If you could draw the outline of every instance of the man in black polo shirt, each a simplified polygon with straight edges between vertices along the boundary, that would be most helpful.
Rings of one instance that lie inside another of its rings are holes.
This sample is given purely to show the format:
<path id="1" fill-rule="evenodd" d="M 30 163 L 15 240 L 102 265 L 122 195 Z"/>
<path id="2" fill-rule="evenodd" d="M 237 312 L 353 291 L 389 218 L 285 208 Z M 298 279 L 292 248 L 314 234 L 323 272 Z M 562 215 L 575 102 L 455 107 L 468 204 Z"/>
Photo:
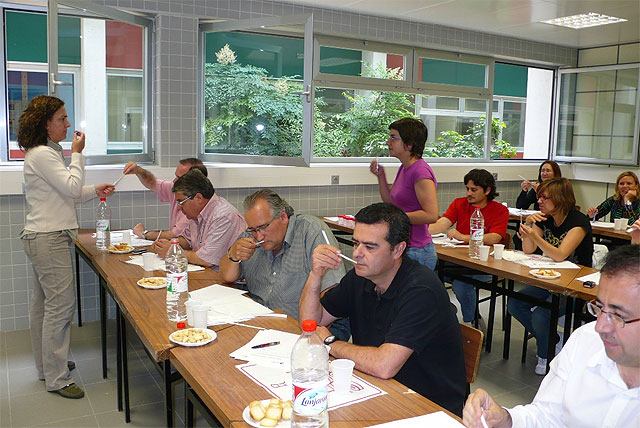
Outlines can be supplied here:
<path id="1" fill-rule="evenodd" d="M 354 344 L 335 340 L 325 327 L 318 328 L 318 333 L 331 348 L 330 353 L 337 358 L 347 358 L 354 361 L 358 370 L 384 379 L 393 378 L 452 412 L 461 416 L 465 393 L 465 371 L 460 328 L 444 287 L 432 271 L 404 255 L 410 232 L 410 220 L 403 211 L 389 203 L 377 203 L 364 208 L 357 214 L 353 237 L 355 268 L 348 272 L 336 286 L 330 289 L 320 298 L 322 276 L 330 269 L 336 269 L 341 263 L 338 249 L 329 245 L 320 245 L 314 251 L 312 268 L 302 293 L 299 306 L 300 320 L 313 319 L 321 326 L 325 326 L 339 318 L 349 318 Z"/>

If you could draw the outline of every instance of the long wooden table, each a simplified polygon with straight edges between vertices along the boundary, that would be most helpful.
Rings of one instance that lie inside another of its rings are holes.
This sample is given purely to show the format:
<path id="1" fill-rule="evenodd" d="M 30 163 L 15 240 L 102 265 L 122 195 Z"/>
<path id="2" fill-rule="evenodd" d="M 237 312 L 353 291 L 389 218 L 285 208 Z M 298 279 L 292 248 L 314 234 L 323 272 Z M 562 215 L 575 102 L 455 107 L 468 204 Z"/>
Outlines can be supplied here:
<path id="1" fill-rule="evenodd" d="M 217 340 L 204 346 L 195 348 L 176 347 L 171 349 L 171 360 L 189 386 L 223 427 L 248 427 L 242 417 L 243 409 L 253 400 L 270 398 L 268 392 L 245 376 L 241 371 L 234 367 L 241 363 L 228 355 L 250 341 L 256 333 L 255 329 L 239 326 L 233 326 L 218 332 Z M 387 394 L 348 406 L 329 411 L 330 427 L 370 426 L 379 423 L 421 415 L 442 410 L 458 420 L 460 419 L 419 394 L 409 391 L 407 387 L 392 379 L 382 380 L 356 371 L 357 375 L 387 392 Z M 294 333 L 299 333 L 297 321 L 290 319 L 262 317 L 244 323 Z M 191 412 L 187 408 L 186 415 Z"/>
<path id="2" fill-rule="evenodd" d="M 117 402 L 118 410 L 123 410 L 122 393 L 124 392 L 125 421 L 130 422 L 130 413 L 128 395 L 128 374 L 126 344 L 126 322 L 130 325 L 143 344 L 148 355 L 163 376 L 167 425 L 173 426 L 173 406 L 172 383 L 179 378 L 178 372 L 172 371 L 169 359 L 169 350 L 175 346 L 167 337 L 176 329 L 175 323 L 169 321 L 166 315 L 166 289 L 154 290 L 141 288 L 136 284 L 140 278 L 150 276 L 166 276 L 164 271 L 146 272 L 142 267 L 122 262 L 129 259 L 130 254 L 118 254 L 104 253 L 97 250 L 91 230 L 81 230 L 75 243 L 76 255 L 86 260 L 99 277 L 100 290 L 101 337 L 103 360 L 103 376 L 106 377 L 106 292 L 115 300 L 117 311 L 117 371 L 118 393 Z M 219 274 L 211 269 L 189 273 L 189 290 L 195 290 L 221 281 Z M 220 330 L 230 325 L 215 326 L 214 330 Z"/>

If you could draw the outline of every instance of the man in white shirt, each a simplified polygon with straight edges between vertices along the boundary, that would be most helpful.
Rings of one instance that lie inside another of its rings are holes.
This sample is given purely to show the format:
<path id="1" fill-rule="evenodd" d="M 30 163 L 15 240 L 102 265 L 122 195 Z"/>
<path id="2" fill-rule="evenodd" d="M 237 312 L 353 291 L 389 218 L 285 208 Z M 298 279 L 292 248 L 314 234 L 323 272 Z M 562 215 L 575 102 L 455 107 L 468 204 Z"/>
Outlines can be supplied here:
<path id="1" fill-rule="evenodd" d="M 573 333 L 559 355 L 551 363 L 551 369 L 544 379 L 532 403 L 527 405 L 520 405 L 508 410 L 499 406 L 486 391 L 479 389 L 469 396 L 463 412 L 463 421 L 468 428 L 483 428 L 481 417 L 482 413 L 490 427 L 522 427 L 543 428 L 566 427 L 640 427 L 640 245 L 627 245 L 610 252 L 601 273 L 597 298 L 588 304 L 589 311 L 598 319 L 581 327 Z"/>

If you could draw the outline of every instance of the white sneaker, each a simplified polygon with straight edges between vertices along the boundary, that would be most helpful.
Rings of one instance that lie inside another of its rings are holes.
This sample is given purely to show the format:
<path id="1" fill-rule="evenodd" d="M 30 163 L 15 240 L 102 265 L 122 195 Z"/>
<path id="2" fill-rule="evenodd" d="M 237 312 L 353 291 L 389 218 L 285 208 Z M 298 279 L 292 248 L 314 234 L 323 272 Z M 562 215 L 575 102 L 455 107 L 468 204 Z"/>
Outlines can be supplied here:
<path id="1" fill-rule="evenodd" d="M 537 357 L 537 364 L 535 368 L 535 372 L 537 375 L 544 376 L 547 374 L 547 359 L 543 358 Z"/>
<path id="2" fill-rule="evenodd" d="M 479 317 L 478 320 L 478 329 L 480 329 L 483 333 L 486 338 L 487 332 L 487 325 L 485 321 L 482 317 Z"/>

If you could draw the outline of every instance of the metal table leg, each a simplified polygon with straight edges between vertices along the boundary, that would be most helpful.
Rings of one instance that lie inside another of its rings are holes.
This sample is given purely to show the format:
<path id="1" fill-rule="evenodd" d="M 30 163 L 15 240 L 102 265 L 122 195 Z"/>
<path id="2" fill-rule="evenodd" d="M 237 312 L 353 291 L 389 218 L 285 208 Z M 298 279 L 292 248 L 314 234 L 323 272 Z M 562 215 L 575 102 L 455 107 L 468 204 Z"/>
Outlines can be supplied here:
<path id="1" fill-rule="evenodd" d="M 509 357 L 510 340 L 511 326 L 511 316 L 507 310 L 504 316 L 504 338 L 503 355 L 503 359 L 508 359 Z M 507 288 L 510 292 L 514 290 L 514 280 L 508 280 Z"/>
<path id="2" fill-rule="evenodd" d="M 122 368 L 123 364 L 122 359 L 122 331 L 121 324 L 122 320 L 120 314 L 120 308 L 116 305 L 117 312 L 116 315 L 116 343 L 117 373 L 116 377 L 117 381 L 117 407 L 118 411 L 123 411 L 122 398 Z"/>
<path id="3" fill-rule="evenodd" d="M 558 317 L 560 300 L 560 296 L 555 293 L 551 293 L 552 299 L 550 311 L 549 337 L 548 341 L 547 360 L 547 373 L 549 370 L 549 365 L 551 361 L 555 355 L 555 338 L 557 334 Z"/>
<path id="4" fill-rule="evenodd" d="M 77 247 L 75 249 L 76 275 L 76 295 L 77 303 L 78 325 L 80 327 L 82 327 L 82 318 L 81 295 L 81 291 L 80 268 L 80 258 Z"/>
<path id="5" fill-rule="evenodd" d="M 100 315 L 101 342 L 102 360 L 102 374 L 104 379 L 108 378 L 107 377 L 107 332 L 106 326 L 107 318 L 106 309 L 107 305 L 106 298 L 106 285 L 103 278 L 99 276 L 99 293 Z"/>
<path id="6" fill-rule="evenodd" d="M 122 368 L 122 380 L 124 392 L 125 423 L 129 423 L 131 421 L 130 410 L 128 368 L 127 340 L 126 325 L 126 321 L 122 314 L 120 310 L 119 312 L 120 319 L 121 337 Z"/>
<path id="7" fill-rule="evenodd" d="M 172 382 L 171 364 L 169 359 L 167 359 L 161 363 L 163 367 L 163 375 L 165 391 L 165 403 L 166 425 L 170 428 L 174 426 L 173 409 Z"/>

